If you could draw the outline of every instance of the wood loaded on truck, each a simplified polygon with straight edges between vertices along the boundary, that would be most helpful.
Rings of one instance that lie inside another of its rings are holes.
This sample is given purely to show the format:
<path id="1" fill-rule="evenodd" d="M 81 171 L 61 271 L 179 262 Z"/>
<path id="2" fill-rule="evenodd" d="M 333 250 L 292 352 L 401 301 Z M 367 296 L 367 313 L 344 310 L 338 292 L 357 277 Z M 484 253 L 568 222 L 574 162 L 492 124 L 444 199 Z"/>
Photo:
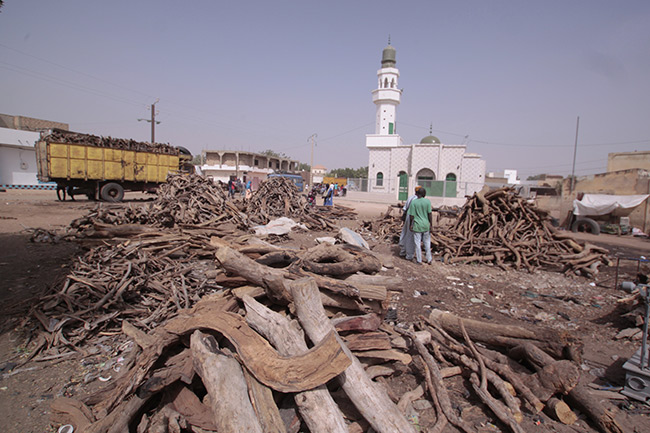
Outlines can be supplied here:
<path id="1" fill-rule="evenodd" d="M 39 180 L 45 182 L 56 182 L 58 199 L 64 199 L 66 195 L 85 195 L 90 199 L 99 199 L 112 202 L 117 202 L 123 199 L 125 191 L 137 191 L 152 192 L 162 183 L 166 182 L 168 174 L 194 171 L 191 163 L 192 155 L 187 149 L 160 143 L 145 143 L 132 140 L 97 136 L 55 129 L 43 137 L 36 144 L 36 155 Z"/>

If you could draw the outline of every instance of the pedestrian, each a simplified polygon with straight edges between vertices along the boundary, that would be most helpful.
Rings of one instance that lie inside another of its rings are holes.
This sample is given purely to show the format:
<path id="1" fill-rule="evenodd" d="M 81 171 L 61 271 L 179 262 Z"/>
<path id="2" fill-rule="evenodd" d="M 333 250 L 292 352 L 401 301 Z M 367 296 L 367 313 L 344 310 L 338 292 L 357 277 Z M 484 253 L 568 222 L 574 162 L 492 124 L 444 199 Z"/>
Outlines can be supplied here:
<path id="1" fill-rule="evenodd" d="M 327 189 L 323 198 L 324 198 L 324 205 L 327 206 L 333 206 L 334 185 L 335 184 L 330 185 L 326 184 Z"/>
<path id="2" fill-rule="evenodd" d="M 248 180 L 246 183 L 245 197 L 247 200 L 251 198 L 252 196 L 252 184 L 251 180 Z"/>
<path id="3" fill-rule="evenodd" d="M 427 264 L 431 264 L 432 260 L 430 231 L 432 228 L 432 206 L 430 201 L 426 197 L 426 192 L 425 188 L 421 188 L 416 191 L 417 198 L 412 201 L 410 205 L 407 213 L 409 221 L 410 229 L 413 233 L 413 240 L 415 252 L 415 258 L 417 263 L 422 264 L 422 250 L 421 252 L 422 243 L 424 243 Z M 413 255 L 409 258 L 408 252 L 406 259 L 412 259 Z"/>
<path id="4" fill-rule="evenodd" d="M 413 237 L 413 233 L 410 229 L 410 221 L 407 221 L 407 213 L 410 206 L 411 202 L 417 198 L 416 192 L 421 188 L 419 185 L 415 187 L 414 194 L 409 197 L 406 202 L 402 209 L 401 218 L 403 222 L 403 225 L 399 240 L 399 245 L 400 249 L 399 254 L 400 257 L 407 257 L 407 251 L 414 251 Z M 411 257 L 413 254 L 411 252 Z"/>
<path id="5" fill-rule="evenodd" d="M 227 185 L 228 190 L 228 194 L 230 198 L 234 198 L 234 192 L 235 184 L 232 178 L 230 178 Z"/>

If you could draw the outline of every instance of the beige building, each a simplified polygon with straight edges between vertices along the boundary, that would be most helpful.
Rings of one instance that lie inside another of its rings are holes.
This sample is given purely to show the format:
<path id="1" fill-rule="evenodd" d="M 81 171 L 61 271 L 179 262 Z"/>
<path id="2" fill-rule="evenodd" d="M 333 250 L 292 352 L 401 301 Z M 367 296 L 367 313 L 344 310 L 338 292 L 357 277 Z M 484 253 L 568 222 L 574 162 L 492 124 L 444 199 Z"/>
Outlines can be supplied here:
<path id="1" fill-rule="evenodd" d="M 276 157 L 250 152 L 226 150 L 207 150 L 202 152 L 202 164 L 200 168 L 204 176 L 213 178 L 215 182 L 220 181 L 226 183 L 232 178 L 239 179 L 245 182 L 251 180 L 253 189 L 256 189 L 260 182 L 266 179 L 269 174 L 281 172 L 284 173 L 293 173 L 297 171 L 299 163 L 298 161 L 280 157 Z"/>
<path id="2" fill-rule="evenodd" d="M 608 153 L 607 172 L 613 172 L 622 170 L 637 169 L 641 169 L 650 170 L 650 151 L 642 151 L 638 152 L 630 152 Z"/>
<path id="3" fill-rule="evenodd" d="M 24 116 L 20 116 L 4 114 L 0 114 L 0 127 L 5 128 L 27 131 L 41 131 L 56 128 L 65 130 L 69 130 L 69 125 L 66 123 L 52 121 L 34 118 Z"/>

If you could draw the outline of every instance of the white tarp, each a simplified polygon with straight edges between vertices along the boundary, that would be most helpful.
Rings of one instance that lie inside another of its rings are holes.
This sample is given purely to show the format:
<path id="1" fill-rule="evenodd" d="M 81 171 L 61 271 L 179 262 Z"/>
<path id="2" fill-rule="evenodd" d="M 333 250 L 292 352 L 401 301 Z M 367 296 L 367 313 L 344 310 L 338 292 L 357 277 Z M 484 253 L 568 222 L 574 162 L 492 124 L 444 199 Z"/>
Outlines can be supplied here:
<path id="1" fill-rule="evenodd" d="M 617 195 L 595 194 L 584 194 L 582 201 L 574 200 L 574 215 L 579 216 L 588 216 L 605 215 L 610 213 L 619 208 L 633 208 L 637 206 L 647 199 L 650 195 Z"/>
<path id="2" fill-rule="evenodd" d="M 276 235 L 284 235 L 289 233 L 296 226 L 303 229 L 307 230 L 307 227 L 305 225 L 297 223 L 291 219 L 286 217 L 280 217 L 280 218 L 270 221 L 267 225 L 263 226 L 257 226 L 253 227 L 256 235 L 266 236 L 271 234 Z"/>

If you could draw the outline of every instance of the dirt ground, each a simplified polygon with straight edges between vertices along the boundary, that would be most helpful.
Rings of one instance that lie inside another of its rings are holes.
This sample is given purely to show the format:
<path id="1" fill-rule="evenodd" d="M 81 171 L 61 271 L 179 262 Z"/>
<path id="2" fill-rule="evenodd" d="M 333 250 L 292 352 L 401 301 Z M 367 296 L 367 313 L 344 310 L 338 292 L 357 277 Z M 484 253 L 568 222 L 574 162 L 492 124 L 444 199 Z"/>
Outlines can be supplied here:
<path id="1" fill-rule="evenodd" d="M 395 268 L 385 271 L 385 275 L 396 275 L 409 284 L 391 292 L 390 306 L 397 309 L 397 322 L 413 322 L 434 308 L 451 311 L 464 317 L 523 326 L 541 325 L 566 330 L 581 338 L 584 344 L 583 380 L 605 386 L 623 386 L 624 373 L 621 366 L 640 346 L 640 340 L 614 339 L 619 331 L 632 326 L 616 311 L 616 301 L 625 296 L 625 292 L 615 289 L 616 268 L 604 268 L 594 280 L 542 271 L 532 273 L 502 270 L 496 267 L 473 265 L 443 265 L 438 259 L 430 266 L 418 265 L 398 258 L 396 246 L 377 242 L 370 233 L 360 231 L 373 250 L 394 256 Z M 76 244 L 61 239 L 54 242 L 33 242 L 29 240 L 37 227 L 59 234 L 74 218 L 84 215 L 97 204 L 86 200 L 58 202 L 53 191 L 10 191 L 0 193 L 0 297 L 3 319 L 0 329 L 0 428 L 2 432 L 54 432 L 57 427 L 49 424 L 49 403 L 58 396 L 80 396 L 103 385 L 97 376 L 110 381 L 110 375 L 105 374 L 112 355 L 111 348 L 102 345 L 85 358 L 62 358 L 22 364 L 30 349 L 24 339 L 23 318 L 28 314 L 30 297 L 43 295 L 50 287 L 57 287 L 73 259 L 82 252 Z M 615 261 L 619 257 L 618 281 L 630 281 L 634 279 L 639 261 L 631 260 L 650 256 L 650 241 L 637 238 L 582 234 L 579 238 L 608 248 Z M 624 399 L 610 401 L 623 421 L 629 424 L 629 431 L 650 432 L 649 405 Z M 388 204 L 362 203 L 341 199 L 337 203 L 355 208 L 360 216 L 355 220 L 340 221 L 341 225 L 359 229 L 362 220 L 376 217 L 387 210 Z M 290 234 L 289 242 L 308 246 L 317 237 L 333 233 L 301 233 Z M 398 396 L 415 384 L 397 380 L 390 384 Z M 136 205 L 150 196 L 140 194 L 128 196 L 124 206 Z M 542 425 L 524 425 L 524 431 L 552 432 Z M 468 417 L 485 415 L 472 413 L 476 406 L 458 408 Z M 577 424 L 586 431 L 596 431 L 582 419 Z M 495 427 L 486 427 L 486 431 L 500 431 Z M 450 426 L 447 431 L 457 431 Z"/>

